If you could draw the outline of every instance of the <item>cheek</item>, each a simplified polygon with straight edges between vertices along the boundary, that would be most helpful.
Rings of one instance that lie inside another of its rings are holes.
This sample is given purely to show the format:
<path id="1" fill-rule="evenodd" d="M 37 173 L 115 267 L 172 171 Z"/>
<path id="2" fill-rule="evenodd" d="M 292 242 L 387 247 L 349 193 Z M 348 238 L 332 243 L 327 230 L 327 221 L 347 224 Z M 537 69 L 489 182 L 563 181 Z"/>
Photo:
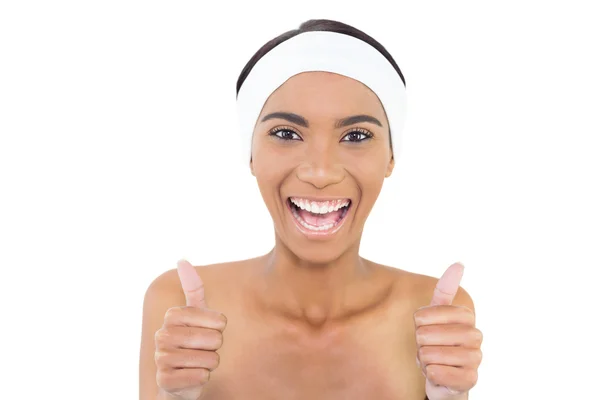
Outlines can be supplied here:
<path id="1" fill-rule="evenodd" d="M 282 180 L 288 168 L 284 163 L 285 160 L 273 154 L 268 153 L 264 154 L 256 153 L 252 162 L 254 174 L 256 178 L 259 182 L 271 183 Z"/>
<path id="2" fill-rule="evenodd" d="M 358 182 L 361 188 L 362 192 L 362 200 L 368 202 L 372 205 L 378 197 L 381 191 L 383 184 L 384 180 L 384 176 L 379 173 L 376 174 L 367 174 L 363 173 L 359 178 Z"/>
<path id="3" fill-rule="evenodd" d="M 348 164 L 348 171 L 353 178 L 355 180 L 361 191 L 361 202 L 373 204 L 378 197 L 384 183 L 387 166 L 380 162 L 367 162 L 364 160 L 356 160 L 353 164 Z"/>
<path id="4" fill-rule="evenodd" d="M 294 149 L 279 145 L 268 138 L 255 138 L 253 143 L 252 162 L 252 168 L 259 185 L 267 185 L 273 187 L 281 185 L 294 168 L 296 164 L 294 160 Z"/>
<path id="5" fill-rule="evenodd" d="M 267 174 L 273 173 L 272 170 L 282 169 L 286 169 L 286 163 L 289 164 L 289 159 L 290 149 L 287 149 L 282 146 L 277 146 L 277 143 L 273 143 L 273 140 L 268 138 L 254 138 L 252 153 L 253 167 L 256 173 Z"/>
<path id="6" fill-rule="evenodd" d="M 279 191 L 286 178 L 286 169 L 278 161 L 276 157 L 261 155 L 259 154 L 253 161 L 253 172 L 259 189 L 265 202 L 269 205 L 271 201 L 273 201 L 274 196 L 278 196 Z"/>
<path id="7" fill-rule="evenodd" d="M 280 184 L 281 180 L 273 171 L 272 169 L 264 168 L 260 166 L 255 169 L 255 177 L 260 191 L 265 199 L 266 200 L 269 193 L 273 193 L 277 188 Z"/>

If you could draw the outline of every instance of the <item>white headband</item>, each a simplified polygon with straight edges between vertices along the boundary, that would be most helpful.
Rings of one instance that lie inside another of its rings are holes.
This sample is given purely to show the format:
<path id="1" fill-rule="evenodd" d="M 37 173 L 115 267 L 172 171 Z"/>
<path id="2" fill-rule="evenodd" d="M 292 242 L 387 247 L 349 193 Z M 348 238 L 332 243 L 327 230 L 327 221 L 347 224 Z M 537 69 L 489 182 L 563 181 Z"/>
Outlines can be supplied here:
<path id="1" fill-rule="evenodd" d="M 348 35 L 323 31 L 303 32 L 278 45 L 263 56 L 253 67 L 240 88 L 237 98 L 237 109 L 242 139 L 244 162 L 247 166 L 251 158 L 251 148 L 254 129 L 263 107 L 270 95 L 290 78 L 302 72 L 319 71 L 335 73 L 357 80 L 367 86 L 377 95 L 385 110 L 390 128 L 393 153 L 396 160 L 400 153 L 400 141 L 406 113 L 406 94 L 405 87 L 399 75 L 388 60 L 376 49 L 367 43 Z"/>

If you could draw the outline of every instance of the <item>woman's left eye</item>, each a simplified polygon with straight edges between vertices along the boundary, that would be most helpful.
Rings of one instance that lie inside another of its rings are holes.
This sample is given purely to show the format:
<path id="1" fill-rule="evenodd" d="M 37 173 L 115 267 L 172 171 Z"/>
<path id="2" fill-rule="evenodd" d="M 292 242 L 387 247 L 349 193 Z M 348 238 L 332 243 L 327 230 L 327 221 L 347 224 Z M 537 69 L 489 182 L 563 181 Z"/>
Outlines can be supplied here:
<path id="1" fill-rule="evenodd" d="M 345 135 L 342 139 L 342 141 L 357 142 L 359 142 L 372 138 L 373 135 L 370 132 L 361 130 L 354 130 Z"/>

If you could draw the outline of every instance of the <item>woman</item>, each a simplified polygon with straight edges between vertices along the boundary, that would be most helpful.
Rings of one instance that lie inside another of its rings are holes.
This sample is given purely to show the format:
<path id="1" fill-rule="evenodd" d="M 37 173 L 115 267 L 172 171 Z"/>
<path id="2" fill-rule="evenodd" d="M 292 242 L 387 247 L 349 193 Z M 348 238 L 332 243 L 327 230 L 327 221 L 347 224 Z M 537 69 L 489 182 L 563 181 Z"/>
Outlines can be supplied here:
<path id="1" fill-rule="evenodd" d="M 268 254 L 253 259 L 195 268 L 182 259 L 177 268 L 164 273 L 151 284 L 145 296 L 140 367 L 140 399 L 240 399 L 247 400 L 286 399 L 427 399 L 434 400 L 465 399 L 477 380 L 482 334 L 474 325 L 473 301 L 459 285 L 464 266 L 453 263 L 440 280 L 375 263 L 359 256 L 359 245 L 365 221 L 380 192 L 385 177 L 392 173 L 404 116 L 404 77 L 393 59 L 377 41 L 351 26 L 328 20 L 311 20 L 265 44 L 247 64 L 237 83 L 240 122 L 250 167 L 274 222 L 275 246 Z"/>

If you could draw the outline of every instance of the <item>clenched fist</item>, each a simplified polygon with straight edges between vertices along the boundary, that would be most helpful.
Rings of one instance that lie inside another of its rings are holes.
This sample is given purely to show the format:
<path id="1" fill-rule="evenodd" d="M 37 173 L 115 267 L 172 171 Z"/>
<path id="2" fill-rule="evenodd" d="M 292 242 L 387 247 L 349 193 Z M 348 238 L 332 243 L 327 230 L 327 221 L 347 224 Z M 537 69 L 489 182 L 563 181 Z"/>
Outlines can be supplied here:
<path id="1" fill-rule="evenodd" d="M 482 354 L 480 347 L 482 342 L 482 334 L 475 326 L 475 316 L 473 310 L 466 307 L 452 305 L 455 296 L 458 291 L 464 268 L 460 263 L 455 263 L 449 267 L 440 279 L 437 285 L 430 305 L 417 310 L 414 315 L 417 346 L 417 363 L 426 378 L 426 393 L 429 400 L 459 400 L 466 399 L 468 392 L 475 384 L 477 380 L 477 370 L 481 362 Z"/>
<path id="2" fill-rule="evenodd" d="M 186 306 L 170 308 L 165 314 L 163 326 L 155 333 L 155 360 L 157 367 L 157 382 L 162 398 L 177 400 L 196 400 L 200 397 L 204 385 L 209 381 L 210 372 L 219 365 L 219 354 L 215 351 L 220 348 L 223 342 L 223 333 L 227 321 L 224 315 L 206 307 L 203 282 L 189 262 L 182 260 L 178 262 L 177 269 L 186 300 Z"/>

